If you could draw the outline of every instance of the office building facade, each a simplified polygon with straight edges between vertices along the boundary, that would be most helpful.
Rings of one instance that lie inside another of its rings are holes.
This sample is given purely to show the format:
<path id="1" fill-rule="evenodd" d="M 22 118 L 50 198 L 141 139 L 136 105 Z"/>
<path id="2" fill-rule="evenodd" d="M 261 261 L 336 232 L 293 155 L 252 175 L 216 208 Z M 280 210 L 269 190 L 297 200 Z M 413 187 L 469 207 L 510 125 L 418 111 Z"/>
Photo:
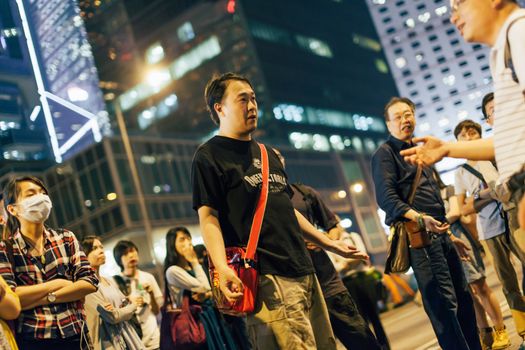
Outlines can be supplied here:
<path id="1" fill-rule="evenodd" d="M 416 1 L 404 1 L 366 0 L 374 21 L 400 94 L 409 98 L 416 102 L 418 123 L 416 131 L 418 135 L 432 135 L 449 140 L 454 139 L 453 132 L 454 126 L 464 119 L 472 119 L 484 125 L 485 131 L 490 134 L 491 130 L 489 126 L 482 122 L 481 101 L 484 95 L 492 90 L 492 81 L 489 64 L 490 49 L 483 45 L 466 43 L 457 30 L 450 22 L 450 4 L 448 0 Z M 459 162 L 449 159 L 437 165 L 442 170 L 453 169 Z"/>

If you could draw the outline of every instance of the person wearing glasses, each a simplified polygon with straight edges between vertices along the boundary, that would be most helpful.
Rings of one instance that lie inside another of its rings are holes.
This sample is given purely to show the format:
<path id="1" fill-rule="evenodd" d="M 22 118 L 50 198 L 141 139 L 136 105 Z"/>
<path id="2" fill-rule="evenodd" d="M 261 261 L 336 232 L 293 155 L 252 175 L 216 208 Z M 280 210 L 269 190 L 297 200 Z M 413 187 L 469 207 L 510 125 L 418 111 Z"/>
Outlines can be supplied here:
<path id="1" fill-rule="evenodd" d="M 490 65 L 494 86 L 494 109 L 491 114 L 494 124 L 494 137 L 470 141 L 446 142 L 431 136 L 415 138 L 413 142 L 424 142 L 420 146 L 401 152 L 408 162 L 429 165 L 436 163 L 445 157 L 462 158 L 473 160 L 495 160 L 500 176 L 496 186 L 499 197 L 505 205 L 513 205 L 514 209 L 507 211 L 512 235 L 523 236 L 525 225 L 525 204 L 518 208 L 525 189 L 525 62 L 525 10 L 520 8 L 516 0 L 452 0 L 451 5 L 451 21 L 457 28 L 465 40 L 470 43 L 481 43 L 491 47 Z M 521 229 L 511 230 L 521 225 Z"/>

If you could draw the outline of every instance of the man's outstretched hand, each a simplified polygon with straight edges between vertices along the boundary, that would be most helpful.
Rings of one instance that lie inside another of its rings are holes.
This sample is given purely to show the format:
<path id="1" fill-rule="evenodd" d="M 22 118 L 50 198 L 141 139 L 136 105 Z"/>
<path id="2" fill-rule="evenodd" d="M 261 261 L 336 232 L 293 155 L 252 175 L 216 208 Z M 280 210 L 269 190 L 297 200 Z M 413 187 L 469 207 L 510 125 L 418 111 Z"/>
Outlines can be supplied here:
<path id="1" fill-rule="evenodd" d="M 411 139 L 415 143 L 423 143 L 423 144 L 401 151 L 400 153 L 408 163 L 415 165 L 430 166 L 438 162 L 447 156 L 446 143 L 438 138 L 430 136 L 423 137 L 418 137 Z"/>
<path id="2" fill-rule="evenodd" d="M 333 240 L 328 248 L 327 246 L 327 250 L 331 251 L 331 252 L 346 258 L 353 259 L 365 260 L 369 260 L 369 256 L 365 253 L 359 250 L 354 246 L 348 244 L 340 240 Z"/>

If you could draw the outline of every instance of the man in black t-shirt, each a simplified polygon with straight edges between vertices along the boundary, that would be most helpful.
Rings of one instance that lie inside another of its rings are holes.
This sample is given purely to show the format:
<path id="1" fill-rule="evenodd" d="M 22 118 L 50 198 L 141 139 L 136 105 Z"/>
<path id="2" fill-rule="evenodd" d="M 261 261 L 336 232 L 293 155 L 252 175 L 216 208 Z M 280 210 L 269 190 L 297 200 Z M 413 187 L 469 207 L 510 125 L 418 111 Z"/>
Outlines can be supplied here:
<path id="1" fill-rule="evenodd" d="M 312 264 L 303 241 L 303 237 L 337 254 L 366 259 L 366 255 L 339 241 L 332 241 L 314 228 L 304 217 L 294 210 L 290 198 L 292 192 L 287 182 L 287 176 L 276 154 L 269 148 L 269 195 L 257 250 L 260 276 L 255 312 L 246 319 L 254 348 L 267 349 L 282 348 L 335 349 L 335 340 L 331 330 L 327 312 Z M 251 84 L 246 78 L 231 73 L 227 73 L 210 81 L 206 86 L 205 99 L 213 121 L 219 125 L 219 134 L 200 146 L 195 155 L 192 168 L 193 206 L 198 212 L 203 238 L 211 258 L 219 274 L 220 289 L 228 299 L 234 300 L 242 296 L 242 283 L 226 264 L 225 246 L 246 246 L 255 206 L 258 199 L 262 180 L 260 152 L 256 142 L 251 137 L 257 126 L 258 115 L 256 98 Z"/>

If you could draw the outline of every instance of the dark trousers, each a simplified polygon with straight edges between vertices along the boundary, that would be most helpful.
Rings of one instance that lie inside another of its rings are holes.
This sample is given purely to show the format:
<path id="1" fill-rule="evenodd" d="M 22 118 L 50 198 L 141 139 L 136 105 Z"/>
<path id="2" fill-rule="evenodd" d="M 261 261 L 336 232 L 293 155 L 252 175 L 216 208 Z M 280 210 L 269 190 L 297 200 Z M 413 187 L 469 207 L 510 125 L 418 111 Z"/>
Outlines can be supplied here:
<path id="1" fill-rule="evenodd" d="M 81 346 L 80 337 L 72 337 L 74 338 L 56 339 L 22 339 L 24 338 L 17 339 L 19 349 L 23 350 L 27 349 L 28 350 L 73 350 L 88 349 L 84 341 L 83 348 Z"/>
<path id="2" fill-rule="evenodd" d="M 365 321 L 359 313 L 356 305 L 347 291 L 345 291 L 325 299 L 333 331 L 335 335 L 347 349 L 365 349 L 370 350 L 381 349 L 370 329 Z"/>
<path id="3" fill-rule="evenodd" d="M 442 350 L 480 350 L 481 348 L 477 330 L 475 314 L 472 300 L 459 256 L 450 238 L 445 234 L 435 235 L 428 247 L 416 249 L 410 249 L 410 260 L 422 296 L 424 308 L 429 318 Z"/>
<path id="4" fill-rule="evenodd" d="M 383 350 L 388 350 L 390 347 L 389 342 L 381 322 L 377 305 L 377 292 L 375 283 L 377 283 L 373 277 L 364 273 L 357 273 L 357 274 L 344 278 L 343 282 L 347 288 L 356 304 L 360 313 L 367 322 L 372 325 L 377 340 Z"/>

